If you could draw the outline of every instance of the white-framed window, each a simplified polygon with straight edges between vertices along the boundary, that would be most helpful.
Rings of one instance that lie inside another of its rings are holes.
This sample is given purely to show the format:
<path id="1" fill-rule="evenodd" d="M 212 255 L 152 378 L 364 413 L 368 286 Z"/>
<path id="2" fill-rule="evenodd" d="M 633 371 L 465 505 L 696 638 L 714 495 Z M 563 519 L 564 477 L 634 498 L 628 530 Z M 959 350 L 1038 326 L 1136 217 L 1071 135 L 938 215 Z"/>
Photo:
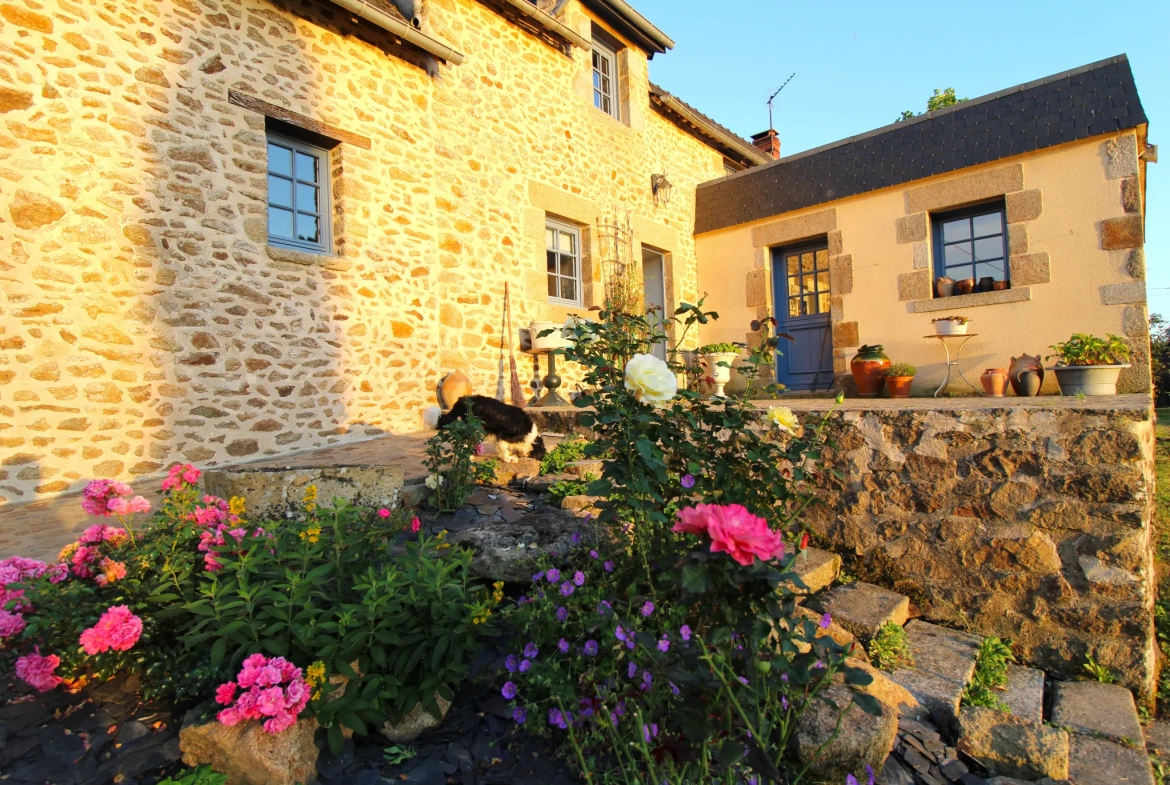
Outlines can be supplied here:
<path id="1" fill-rule="evenodd" d="M 268 240 L 270 244 L 321 254 L 331 254 L 330 214 L 331 210 L 329 154 L 328 150 L 270 132 L 267 136 L 268 222 Z"/>
<path id="2" fill-rule="evenodd" d="M 554 221 L 546 221 L 546 252 L 548 291 L 549 301 L 578 305 L 582 304 L 582 288 L 580 232 L 577 228 Z"/>
<path id="3" fill-rule="evenodd" d="M 592 53 L 593 87 L 595 106 L 616 119 L 620 119 L 620 105 L 617 87 L 617 57 L 614 51 L 594 40 Z"/>

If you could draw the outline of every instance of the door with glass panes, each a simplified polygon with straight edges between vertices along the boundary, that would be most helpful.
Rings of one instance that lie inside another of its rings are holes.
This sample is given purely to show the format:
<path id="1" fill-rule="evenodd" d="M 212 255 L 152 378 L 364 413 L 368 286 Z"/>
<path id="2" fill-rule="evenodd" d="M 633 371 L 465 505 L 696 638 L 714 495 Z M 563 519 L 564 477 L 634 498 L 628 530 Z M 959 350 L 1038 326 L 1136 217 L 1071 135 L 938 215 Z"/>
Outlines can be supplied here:
<path id="1" fill-rule="evenodd" d="M 823 242 L 772 250 L 774 300 L 780 333 L 787 335 L 779 340 L 776 359 L 777 381 L 794 392 L 831 389 L 833 382 L 830 325 L 830 289 L 827 245 Z"/>

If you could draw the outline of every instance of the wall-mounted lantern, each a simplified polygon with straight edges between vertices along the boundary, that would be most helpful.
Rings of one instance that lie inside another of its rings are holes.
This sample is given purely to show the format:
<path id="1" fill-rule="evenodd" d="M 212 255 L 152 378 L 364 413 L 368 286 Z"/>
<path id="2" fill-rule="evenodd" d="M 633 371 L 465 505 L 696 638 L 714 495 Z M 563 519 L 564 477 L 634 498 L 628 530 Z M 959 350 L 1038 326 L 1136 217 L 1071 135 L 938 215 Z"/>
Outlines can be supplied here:
<path id="1" fill-rule="evenodd" d="M 668 179 L 665 173 L 661 174 L 652 174 L 651 179 L 651 188 L 655 206 L 663 205 L 667 205 L 670 201 L 673 185 Z"/>

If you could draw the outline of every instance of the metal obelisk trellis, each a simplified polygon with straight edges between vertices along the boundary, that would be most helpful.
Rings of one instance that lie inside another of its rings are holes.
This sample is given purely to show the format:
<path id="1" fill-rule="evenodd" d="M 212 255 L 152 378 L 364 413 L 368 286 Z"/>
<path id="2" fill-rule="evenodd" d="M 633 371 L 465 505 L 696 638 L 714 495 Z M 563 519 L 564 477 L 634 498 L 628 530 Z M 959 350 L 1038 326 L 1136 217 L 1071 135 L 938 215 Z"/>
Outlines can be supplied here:
<path id="1" fill-rule="evenodd" d="M 606 309 L 612 311 L 633 315 L 642 313 L 643 303 L 643 294 L 639 279 L 640 263 L 634 256 L 632 228 L 628 212 L 624 219 L 615 212 L 611 218 L 607 216 L 599 218 L 596 228 L 596 257 L 599 261 Z"/>

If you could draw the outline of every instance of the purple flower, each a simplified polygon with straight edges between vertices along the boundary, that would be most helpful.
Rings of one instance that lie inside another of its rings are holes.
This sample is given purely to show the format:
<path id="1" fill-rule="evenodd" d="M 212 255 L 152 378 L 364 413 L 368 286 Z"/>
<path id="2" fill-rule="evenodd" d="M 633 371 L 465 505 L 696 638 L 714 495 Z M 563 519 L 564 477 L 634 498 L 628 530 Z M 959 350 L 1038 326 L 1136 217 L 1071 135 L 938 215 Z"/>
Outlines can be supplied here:
<path id="1" fill-rule="evenodd" d="M 523 673 L 527 673 L 531 668 L 531 662 L 527 659 L 523 659 L 519 664 L 518 668 L 519 672 Z"/>
<path id="2" fill-rule="evenodd" d="M 653 682 L 653 677 L 649 670 L 644 670 L 642 674 L 642 680 L 644 683 L 643 689 L 648 690 Z"/>
<path id="3" fill-rule="evenodd" d="M 695 484 L 695 478 L 690 474 L 686 474 L 681 478 L 680 483 L 684 489 L 688 489 L 692 488 Z"/>
<path id="4" fill-rule="evenodd" d="M 749 680 L 746 678 L 741 676 L 736 678 L 745 686 L 749 685 Z"/>
<path id="5" fill-rule="evenodd" d="M 560 593 L 564 596 L 569 596 L 573 594 L 576 588 L 569 582 L 567 581 L 561 584 Z"/>
<path id="6" fill-rule="evenodd" d="M 508 655 L 505 661 L 505 667 L 510 673 L 514 673 L 517 669 L 518 663 L 518 658 L 514 655 Z"/>
<path id="7" fill-rule="evenodd" d="M 545 573 L 542 571 L 537 573 L 532 576 L 533 583 L 541 581 L 544 577 Z"/>
<path id="8" fill-rule="evenodd" d="M 599 557 L 599 553 L 595 550 L 591 550 L 589 553 L 591 558 L 596 559 L 600 558 Z"/>
<path id="9" fill-rule="evenodd" d="M 786 672 L 781 674 L 781 681 L 787 683 L 788 681 L 788 675 Z"/>
<path id="10" fill-rule="evenodd" d="M 645 742 L 649 743 L 652 739 L 658 735 L 658 728 L 656 724 L 644 725 L 643 726 L 643 737 Z"/>
<path id="11" fill-rule="evenodd" d="M 546 574 L 547 580 L 551 583 L 555 583 L 559 581 L 560 575 L 560 571 L 554 568 L 548 570 Z"/>
<path id="12" fill-rule="evenodd" d="M 567 729 L 568 725 L 565 719 L 565 715 L 558 708 L 551 708 L 548 713 L 548 720 L 550 725 L 556 727 L 563 729 Z"/>
<path id="13" fill-rule="evenodd" d="M 637 664 L 631 661 L 628 666 L 627 673 L 628 671 L 628 677 L 632 679 L 636 676 L 638 669 Z"/>
<path id="14" fill-rule="evenodd" d="M 588 640 L 584 645 L 584 653 L 589 656 L 595 656 L 599 650 L 599 645 L 597 641 L 593 640 Z"/>
<path id="15" fill-rule="evenodd" d="M 602 600 L 599 604 L 597 608 L 599 614 L 604 616 L 604 612 L 603 608 L 612 610 L 612 606 L 607 600 Z"/>
<path id="16" fill-rule="evenodd" d="M 670 649 L 670 644 L 669 640 L 665 636 L 657 642 L 657 649 L 662 652 L 666 652 Z"/>
<path id="17" fill-rule="evenodd" d="M 672 694 L 676 696 L 680 695 L 680 691 L 678 687 L 672 682 L 668 682 Z"/>
<path id="18" fill-rule="evenodd" d="M 586 580 L 586 577 L 584 573 L 580 571 L 578 571 L 574 574 L 573 581 L 578 587 L 583 586 Z"/>
<path id="19" fill-rule="evenodd" d="M 608 573 L 613 572 L 614 568 L 614 562 L 606 560 L 603 566 L 604 570 Z"/>
<path id="20" fill-rule="evenodd" d="M 875 781 L 875 776 L 872 767 L 867 763 L 865 768 L 868 778 L 868 785 L 874 785 Z"/>
<path id="21" fill-rule="evenodd" d="M 644 604 L 641 609 L 641 613 L 643 617 L 648 617 L 652 614 L 655 609 L 654 603 L 648 600 Z"/>
<path id="22" fill-rule="evenodd" d="M 558 606 L 556 613 L 556 616 L 559 621 L 563 623 L 563 622 L 567 621 L 569 614 L 568 610 L 563 606 Z"/>
<path id="23" fill-rule="evenodd" d="M 680 635 L 683 641 L 690 641 L 692 634 L 691 628 L 687 625 L 683 625 L 680 629 Z"/>
<path id="24" fill-rule="evenodd" d="M 615 630 L 615 636 L 618 640 L 625 641 L 627 640 L 627 635 L 625 631 L 621 625 L 618 625 Z"/>
<path id="25" fill-rule="evenodd" d="M 789 707 L 789 705 L 787 700 L 785 696 L 781 696 L 782 708 L 786 711 Z"/>
<path id="26" fill-rule="evenodd" d="M 569 643 L 563 638 L 561 638 L 558 643 L 557 647 L 559 651 L 563 654 L 567 654 L 570 648 Z"/>
<path id="27" fill-rule="evenodd" d="M 820 628 L 827 630 L 830 626 L 832 621 L 830 613 L 826 612 L 821 618 L 819 624 Z"/>
<path id="28" fill-rule="evenodd" d="M 525 647 L 523 651 L 525 657 L 529 659 L 534 659 L 538 656 L 539 650 L 537 646 L 534 642 L 529 642 Z"/>
<path id="29" fill-rule="evenodd" d="M 514 699 L 517 693 L 517 687 L 513 682 L 509 681 L 503 685 L 501 692 L 504 698 L 510 700 Z"/>
<path id="30" fill-rule="evenodd" d="M 616 728 L 619 724 L 619 715 L 615 712 L 611 712 L 610 717 L 612 724 Z"/>
<path id="31" fill-rule="evenodd" d="M 853 774 L 847 774 L 846 781 L 846 785 L 859 785 L 858 781 Z"/>
<path id="32" fill-rule="evenodd" d="M 572 545 L 576 546 L 580 543 L 581 537 L 579 532 L 575 532 L 571 537 L 571 541 Z"/>
<path id="33" fill-rule="evenodd" d="M 512 716 L 513 720 L 518 724 L 524 724 L 526 720 L 527 714 L 526 710 L 521 707 L 516 707 L 513 709 Z"/>
<path id="34" fill-rule="evenodd" d="M 813 669 L 825 669 L 825 664 L 819 659 L 814 662 Z"/>
<path id="35" fill-rule="evenodd" d="M 522 606 L 530 601 L 527 596 L 521 596 L 517 601 L 517 607 Z"/>

